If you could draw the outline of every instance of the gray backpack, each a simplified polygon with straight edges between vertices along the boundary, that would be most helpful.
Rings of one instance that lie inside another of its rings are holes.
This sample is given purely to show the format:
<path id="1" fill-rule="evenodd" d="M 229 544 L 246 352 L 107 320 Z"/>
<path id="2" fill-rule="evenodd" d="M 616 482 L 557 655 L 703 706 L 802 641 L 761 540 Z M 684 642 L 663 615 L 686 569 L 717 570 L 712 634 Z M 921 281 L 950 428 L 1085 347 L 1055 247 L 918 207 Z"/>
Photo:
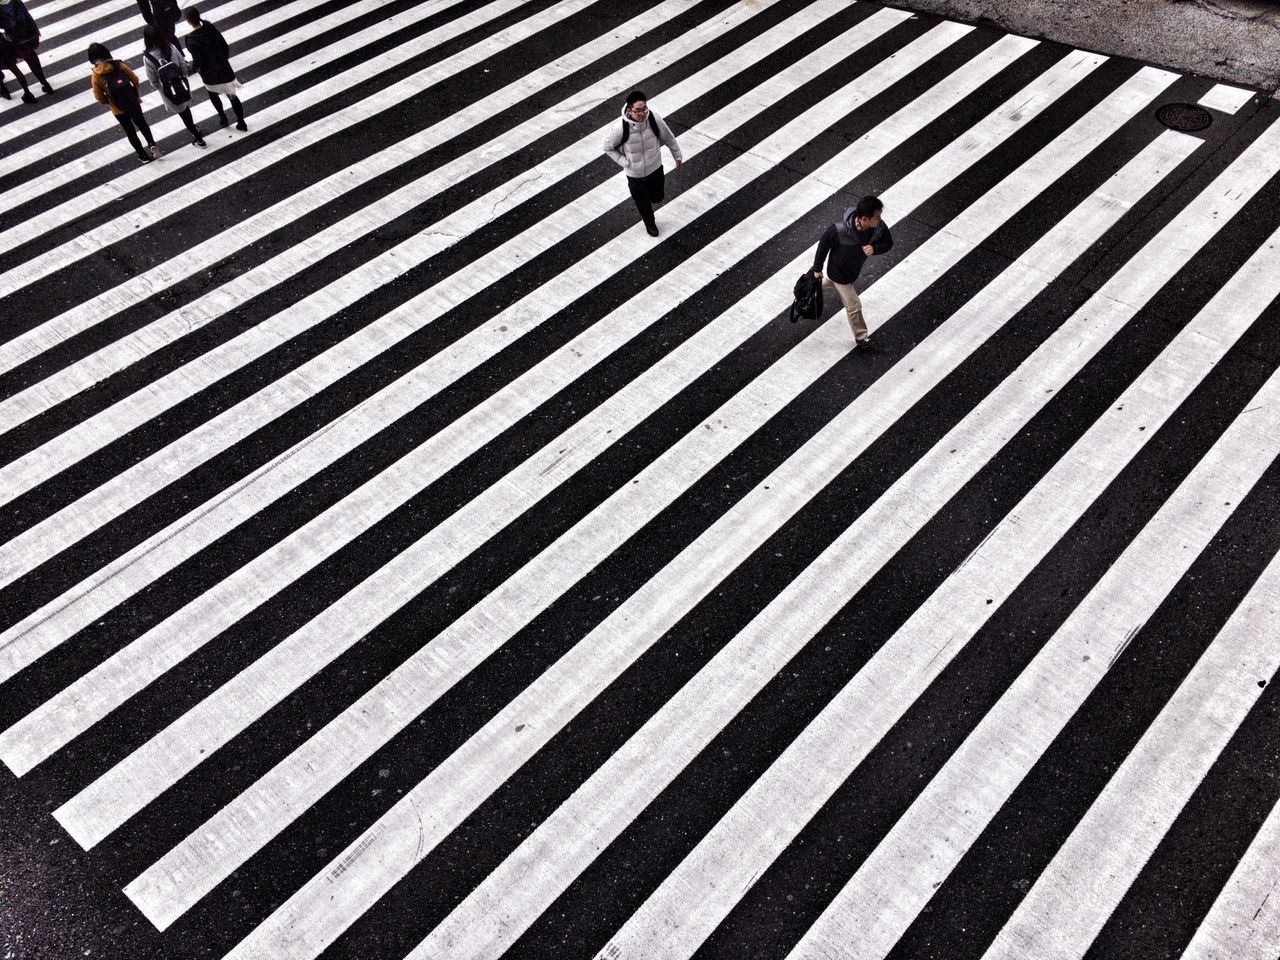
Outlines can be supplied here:
<path id="1" fill-rule="evenodd" d="M 191 95 L 189 83 L 180 66 L 171 59 L 160 59 L 148 51 L 144 56 L 150 63 L 157 76 L 159 86 L 167 100 L 174 104 L 181 104 L 191 100 Z"/>

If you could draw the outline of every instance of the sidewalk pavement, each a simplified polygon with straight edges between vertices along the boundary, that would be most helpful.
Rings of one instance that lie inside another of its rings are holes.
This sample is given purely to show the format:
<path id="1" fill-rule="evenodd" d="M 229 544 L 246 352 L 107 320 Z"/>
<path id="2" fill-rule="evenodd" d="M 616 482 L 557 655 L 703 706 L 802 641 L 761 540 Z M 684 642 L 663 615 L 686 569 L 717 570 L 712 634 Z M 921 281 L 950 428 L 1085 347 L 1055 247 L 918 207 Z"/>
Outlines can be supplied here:
<path id="1" fill-rule="evenodd" d="M 1092 0 L 1080 3 L 1064 3 L 1060 0 L 906 0 L 889 4 L 914 11 L 932 13 L 967 22 L 986 22 L 1007 31 L 1113 55 L 1128 57 L 1265 91 L 1271 97 L 1280 89 L 1280 2 L 1256 0 Z"/>

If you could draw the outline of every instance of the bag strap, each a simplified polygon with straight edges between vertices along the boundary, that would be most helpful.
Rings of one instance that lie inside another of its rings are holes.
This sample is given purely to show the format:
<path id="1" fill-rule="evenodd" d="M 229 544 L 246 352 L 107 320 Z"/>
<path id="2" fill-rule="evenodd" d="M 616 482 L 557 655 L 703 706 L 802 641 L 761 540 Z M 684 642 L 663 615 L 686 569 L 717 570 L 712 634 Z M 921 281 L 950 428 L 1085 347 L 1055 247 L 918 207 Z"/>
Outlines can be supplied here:
<path id="1" fill-rule="evenodd" d="M 172 56 L 174 48 L 170 45 L 167 56 L 163 56 L 164 51 L 161 51 L 162 56 L 156 56 L 149 50 L 143 52 L 144 59 L 149 59 L 155 65 L 154 68 L 158 71 L 165 65 L 176 62 Z"/>

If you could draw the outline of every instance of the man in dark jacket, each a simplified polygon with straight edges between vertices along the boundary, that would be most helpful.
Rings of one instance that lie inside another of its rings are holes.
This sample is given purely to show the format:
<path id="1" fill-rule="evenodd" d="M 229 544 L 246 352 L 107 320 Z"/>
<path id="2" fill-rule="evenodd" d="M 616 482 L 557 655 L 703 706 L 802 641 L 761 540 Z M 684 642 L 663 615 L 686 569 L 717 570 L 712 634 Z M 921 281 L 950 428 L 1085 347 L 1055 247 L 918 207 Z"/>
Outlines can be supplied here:
<path id="1" fill-rule="evenodd" d="M 824 233 L 818 246 L 814 264 L 814 277 L 823 280 L 823 286 L 836 289 L 844 304 L 857 347 L 869 346 L 870 336 L 862 312 L 861 302 L 854 285 L 866 260 L 871 256 L 885 253 L 892 247 L 893 241 L 887 224 L 882 223 L 883 204 L 876 196 L 868 196 L 861 199 L 856 206 L 847 209 L 842 220 L 831 225 Z M 822 268 L 825 260 L 828 274 L 824 280 Z"/>
<path id="2" fill-rule="evenodd" d="M 185 49 L 177 36 L 176 25 L 182 18 L 179 0 L 137 0 L 137 4 L 146 23 L 158 29 L 162 39 L 170 45 L 176 45 L 181 50 Z"/>

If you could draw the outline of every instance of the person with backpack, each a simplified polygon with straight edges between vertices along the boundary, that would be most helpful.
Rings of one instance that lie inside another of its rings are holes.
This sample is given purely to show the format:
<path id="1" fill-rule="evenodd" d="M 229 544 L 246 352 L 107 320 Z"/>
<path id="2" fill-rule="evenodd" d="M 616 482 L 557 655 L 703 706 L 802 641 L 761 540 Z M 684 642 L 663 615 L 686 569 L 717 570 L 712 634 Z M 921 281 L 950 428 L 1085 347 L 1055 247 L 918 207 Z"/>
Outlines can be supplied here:
<path id="1" fill-rule="evenodd" d="M 861 302 L 854 285 L 866 260 L 871 256 L 885 253 L 893 246 L 893 240 L 887 224 L 882 222 L 883 203 L 876 196 L 865 196 L 853 207 L 847 208 L 842 219 L 826 228 L 819 243 L 813 267 L 813 277 L 821 281 L 824 288 L 834 288 L 843 301 L 857 349 L 870 346 L 870 336 L 862 312 Z M 824 280 L 822 268 L 826 261 L 827 273 Z"/>
<path id="2" fill-rule="evenodd" d="M 138 78 L 125 62 L 113 59 L 111 52 L 102 43 L 90 43 L 87 56 L 93 67 L 91 79 L 93 94 L 98 102 L 106 104 L 123 128 L 140 161 L 145 164 L 159 158 L 161 154 L 142 111 Z M 149 151 L 144 151 L 137 132 L 142 132 L 149 146 Z"/>
<path id="3" fill-rule="evenodd" d="M 46 95 L 54 92 L 45 75 L 37 52 L 40 40 L 39 30 L 35 21 L 25 6 L 23 0 L 0 0 L 0 30 L 12 46 L 14 57 L 25 61 Z M 24 101 L 31 102 L 24 96 Z"/>
<path id="4" fill-rule="evenodd" d="M 188 79 L 189 66 L 181 51 L 176 45 L 165 42 L 163 32 L 157 27 L 149 25 L 144 30 L 144 47 L 143 62 L 148 80 L 152 87 L 158 90 L 167 111 L 178 114 L 193 138 L 193 145 L 203 148 L 207 146 L 201 132 L 195 124 L 190 111 L 192 100 Z"/>
<path id="5" fill-rule="evenodd" d="M 665 177 L 660 147 L 666 143 L 679 170 L 683 162 L 681 151 L 675 137 L 665 122 L 648 108 L 647 97 L 642 91 L 634 90 L 627 97 L 620 124 L 615 124 L 605 138 L 604 153 L 620 166 L 626 174 L 630 192 L 650 236 L 659 236 L 653 205 L 665 198 Z"/>
<path id="6" fill-rule="evenodd" d="M 137 0 L 137 4 L 146 24 L 157 29 L 160 33 L 162 41 L 169 46 L 177 46 L 181 51 L 182 45 L 177 35 L 176 28 L 182 17 L 179 0 Z"/>
<path id="7" fill-rule="evenodd" d="M 202 19 L 197 6 L 189 6 L 184 12 L 184 17 L 192 29 L 187 38 L 187 48 L 190 53 L 193 71 L 198 72 L 219 118 L 220 126 L 226 127 L 229 122 L 222 105 L 221 94 L 228 97 L 237 121 L 236 130 L 247 131 L 242 104 L 236 93 L 240 85 L 229 62 L 229 46 L 215 25 Z"/>
<path id="8" fill-rule="evenodd" d="M 14 47 L 11 41 L 4 35 L 0 33 L 0 97 L 7 99 L 12 99 L 12 95 L 4 82 L 4 71 L 8 70 L 14 74 L 23 92 L 21 99 L 26 103 L 34 103 L 36 99 L 30 90 L 18 66 Z"/>

